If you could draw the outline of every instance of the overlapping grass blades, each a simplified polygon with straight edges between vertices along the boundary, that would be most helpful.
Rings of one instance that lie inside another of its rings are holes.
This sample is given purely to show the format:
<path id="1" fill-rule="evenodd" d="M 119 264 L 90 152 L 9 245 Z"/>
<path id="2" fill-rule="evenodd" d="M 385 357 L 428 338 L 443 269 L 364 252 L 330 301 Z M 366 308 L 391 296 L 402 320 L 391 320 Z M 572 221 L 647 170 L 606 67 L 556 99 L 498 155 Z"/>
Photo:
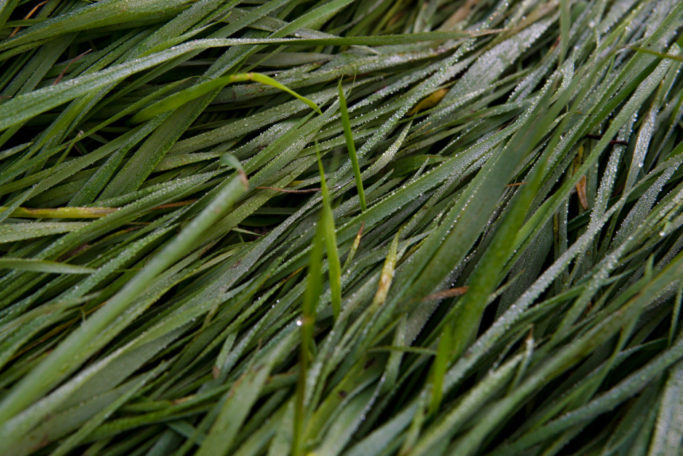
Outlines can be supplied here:
<path id="1" fill-rule="evenodd" d="M 0 454 L 299 455 L 678 455 L 682 447 L 683 157 L 683 3 L 674 0 L 442 1 L 160 0 L 8 1 L 0 5 Z"/>

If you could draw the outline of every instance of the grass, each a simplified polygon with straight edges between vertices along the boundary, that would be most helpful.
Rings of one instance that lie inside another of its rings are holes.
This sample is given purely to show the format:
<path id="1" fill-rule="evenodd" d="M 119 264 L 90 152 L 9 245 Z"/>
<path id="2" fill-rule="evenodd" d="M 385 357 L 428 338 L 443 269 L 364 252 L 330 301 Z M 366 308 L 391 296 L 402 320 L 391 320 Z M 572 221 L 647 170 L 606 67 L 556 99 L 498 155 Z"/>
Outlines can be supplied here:
<path id="1" fill-rule="evenodd" d="M 681 77 L 683 4 L 672 0 L 446 1 L 145 0 L 57 1 L 10 0 L 0 4 L 0 370 L 0 454 L 15 455 L 439 455 L 679 455 L 683 449 L 683 336 L 680 328 L 683 293 L 683 81 Z"/>

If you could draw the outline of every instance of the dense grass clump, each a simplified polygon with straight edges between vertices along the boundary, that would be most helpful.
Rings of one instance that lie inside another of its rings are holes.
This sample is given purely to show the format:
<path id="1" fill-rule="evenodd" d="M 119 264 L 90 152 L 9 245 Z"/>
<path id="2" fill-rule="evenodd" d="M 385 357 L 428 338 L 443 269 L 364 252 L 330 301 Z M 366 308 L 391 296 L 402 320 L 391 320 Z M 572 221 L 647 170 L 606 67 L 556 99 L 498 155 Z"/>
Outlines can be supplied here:
<path id="1" fill-rule="evenodd" d="M 0 3 L 0 454 L 5 455 L 387 455 L 679 455 L 683 450 L 683 332 L 680 325 L 683 288 L 683 2 L 676 0 L 100 0 L 8 0 Z"/>

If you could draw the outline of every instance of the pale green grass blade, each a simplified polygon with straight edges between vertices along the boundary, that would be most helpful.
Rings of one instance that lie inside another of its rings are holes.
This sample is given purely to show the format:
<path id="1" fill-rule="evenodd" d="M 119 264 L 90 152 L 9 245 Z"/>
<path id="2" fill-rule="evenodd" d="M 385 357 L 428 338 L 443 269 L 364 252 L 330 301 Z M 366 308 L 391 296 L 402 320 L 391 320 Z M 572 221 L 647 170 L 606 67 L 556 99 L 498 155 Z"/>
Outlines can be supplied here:
<path id="1" fill-rule="evenodd" d="M 238 82 L 253 81 L 270 86 L 274 87 L 291 95 L 308 105 L 314 110 L 320 114 L 322 114 L 318 106 L 311 100 L 298 94 L 272 78 L 262 74 L 254 73 L 244 73 L 231 75 L 211 80 L 194 86 L 177 93 L 142 110 L 132 117 L 131 122 L 138 123 L 147 120 L 160 114 L 177 108 L 189 101 L 211 92 L 226 85 Z"/>

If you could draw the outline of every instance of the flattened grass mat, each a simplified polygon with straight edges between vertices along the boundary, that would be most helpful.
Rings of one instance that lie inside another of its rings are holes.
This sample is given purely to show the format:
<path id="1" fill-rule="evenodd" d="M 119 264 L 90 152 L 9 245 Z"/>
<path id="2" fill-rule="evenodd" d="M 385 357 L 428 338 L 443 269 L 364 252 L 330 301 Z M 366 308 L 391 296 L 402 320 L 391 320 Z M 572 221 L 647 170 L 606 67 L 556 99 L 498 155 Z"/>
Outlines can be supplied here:
<path id="1" fill-rule="evenodd" d="M 683 144 L 683 2 L 675 0 L 270 0 L 3 0 L 0 8 L 0 455 L 309 455 L 313 456 L 552 455 L 680 456 L 683 436 Z"/>

